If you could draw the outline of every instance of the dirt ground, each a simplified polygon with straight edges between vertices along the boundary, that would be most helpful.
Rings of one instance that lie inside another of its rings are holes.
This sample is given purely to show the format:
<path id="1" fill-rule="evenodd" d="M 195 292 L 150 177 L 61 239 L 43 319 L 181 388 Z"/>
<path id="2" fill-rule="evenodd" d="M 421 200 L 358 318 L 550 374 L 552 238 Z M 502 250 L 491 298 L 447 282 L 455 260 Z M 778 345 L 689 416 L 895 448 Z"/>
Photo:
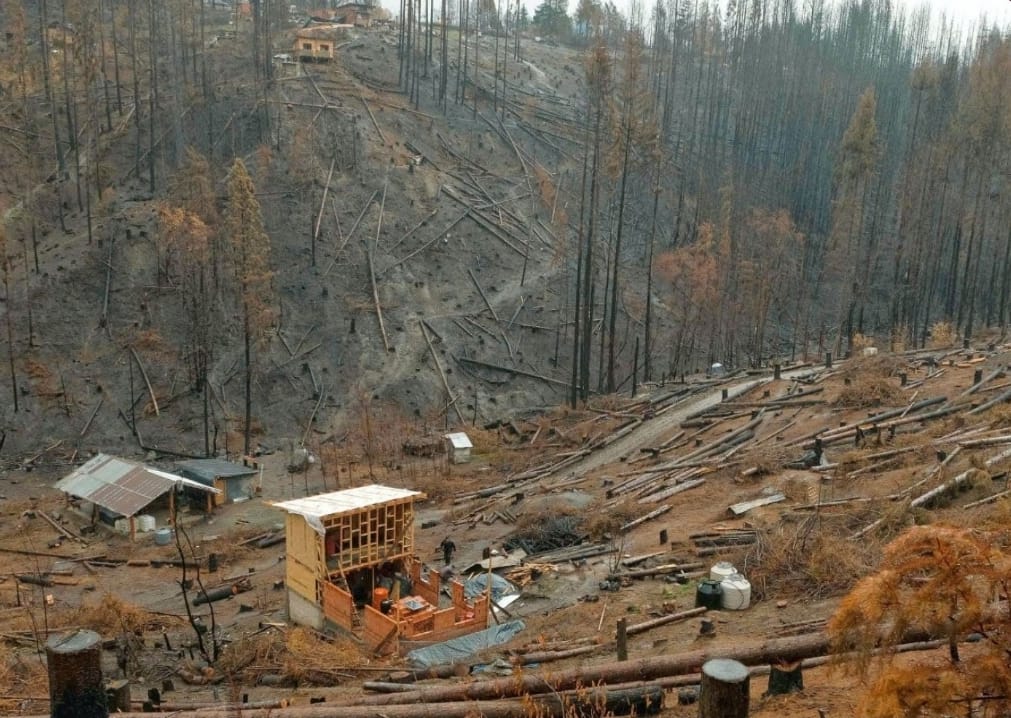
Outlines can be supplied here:
<path id="1" fill-rule="evenodd" d="M 883 438 L 883 446 L 829 446 L 825 460 L 860 468 L 885 446 L 911 448 L 896 465 L 869 472 L 786 470 L 781 463 L 803 453 L 797 441 L 807 435 L 868 417 L 892 405 L 852 408 L 838 402 L 854 385 L 868 391 L 884 380 L 898 408 L 926 396 L 954 396 L 970 387 L 974 372 L 1002 366 L 1003 353 L 943 358 L 943 373 L 928 367 L 921 356 L 889 357 L 885 379 L 879 361 L 840 366 L 816 384 L 740 377 L 703 385 L 697 394 L 563 471 L 524 484 L 521 501 L 509 489 L 487 499 L 467 500 L 467 493 L 503 482 L 566 452 L 545 438 L 552 427 L 578 442 L 620 427 L 630 400 L 609 399 L 594 411 L 562 411 L 515 425 L 521 436 L 505 425 L 494 431 L 474 431 L 476 454 L 471 464 L 449 466 L 443 457 L 420 459 L 403 456 L 386 466 L 347 465 L 337 470 L 341 488 L 374 481 L 426 491 L 431 498 L 419 506 L 417 540 L 421 558 L 439 566 L 438 543 L 448 535 L 458 544 L 455 567 L 467 566 L 525 526 L 564 513 L 581 515 L 590 526 L 602 516 L 643 514 L 654 506 L 614 504 L 605 493 L 632 468 L 654 463 L 642 451 L 687 430 L 680 425 L 705 406 L 718 408 L 725 388 L 728 404 L 768 402 L 795 386 L 824 388 L 813 403 L 793 409 L 769 407 L 756 435 L 732 459 L 717 463 L 704 485 L 671 497 L 671 511 L 630 531 L 614 543 L 625 558 L 663 552 L 642 564 L 730 559 L 753 579 L 753 605 L 747 610 L 715 613 L 716 639 L 700 639 L 698 619 L 657 628 L 630 639 L 630 658 L 772 638 L 808 623 L 816 631 L 846 587 L 871 568 L 884 541 L 911 518 L 894 517 L 894 525 L 847 545 L 845 535 L 889 513 L 888 500 L 870 506 L 831 503 L 820 510 L 816 533 L 827 538 L 831 555 L 785 561 L 776 542 L 794 541 L 815 513 L 804 507 L 851 497 L 887 496 L 928 472 L 943 434 L 970 429 L 973 418 L 960 414 Z M 67 510 L 50 486 L 54 476 L 35 471 L 9 474 L 4 488 L 0 548 L 60 554 L 63 558 L 0 553 L 0 601 L 0 633 L 21 666 L 22 684 L 9 677 L 4 696 L 44 695 L 32 635 L 46 625 L 55 630 L 96 620 L 80 608 L 100 606 L 115 597 L 145 613 L 139 647 L 128 668 L 137 699 L 176 670 L 179 646 L 192 642 L 192 631 L 184 621 L 178 569 L 131 566 L 86 568 L 72 558 L 169 559 L 177 556 L 174 547 L 156 547 L 148 534 L 135 541 L 101 531 L 82 545 L 70 540 L 48 549 L 58 534 L 47 522 L 25 511 L 59 512 L 68 527 L 76 531 L 85 522 Z M 223 639 L 239 646 L 262 635 L 266 623 L 285 624 L 283 592 L 274 586 L 283 576 L 284 545 L 258 549 L 236 545 L 279 524 L 282 515 L 269 502 L 336 488 L 316 467 L 306 474 L 287 474 L 283 455 L 265 456 L 261 497 L 221 508 L 210 520 L 196 517 L 186 527 L 198 556 L 219 555 L 218 572 L 201 574 L 209 585 L 248 576 L 254 589 L 213 606 Z M 571 564 L 564 561 L 527 586 L 509 612 L 526 620 L 527 628 L 510 644 L 515 646 L 592 636 L 606 645 L 620 616 L 633 622 L 694 606 L 695 582 L 680 585 L 657 579 L 634 580 L 616 592 L 598 590 L 598 582 L 612 570 L 617 557 L 605 556 Z M 854 679 L 820 667 L 806 672 L 803 695 L 763 699 L 764 677 L 753 678 L 752 698 L 755 716 L 813 716 L 819 708 L 831 715 L 851 715 L 859 691 Z M 237 686 L 253 700 L 282 695 L 296 704 L 314 696 L 348 697 L 380 667 L 396 667 L 396 660 L 369 658 L 350 645 L 339 684 L 279 689 L 248 685 Z M 696 559 L 691 534 L 733 527 L 758 529 L 763 539 L 756 544 Z M 768 488 L 785 492 L 787 501 L 756 509 L 735 520 L 726 515 L 729 504 L 761 496 Z M 67 583 L 42 589 L 18 584 L 10 574 L 42 572 L 73 567 Z M 177 679 L 174 701 L 224 700 L 225 686 L 190 686 Z M 750 418 L 745 414 L 702 429 L 697 439 L 706 443 Z M 549 670 L 614 659 L 604 644 L 597 654 L 546 665 Z M 4 710 L 28 713 L 44 710 L 43 703 L 6 699 Z M 965 511 L 955 506 L 933 510 L 927 520 L 964 520 Z M 482 519 L 507 504 L 517 524 Z M 692 706 L 677 706 L 674 692 L 665 716 L 694 715 Z M 981 485 L 956 500 L 959 506 L 994 491 Z M 1004 414 L 982 414 L 979 427 L 999 427 Z M 110 674 L 119 674 L 115 650 L 105 656 Z M 106 623 L 102 634 L 114 639 L 124 631 Z M 910 389 L 900 388 L 899 373 L 906 373 L 909 384 L 925 383 Z M 752 465 L 771 469 L 761 476 L 745 475 Z M 508 645 L 474 660 L 488 660 L 508 650 Z M 667 529 L 669 545 L 658 544 L 659 530 Z M 28 607 L 16 609 L 17 593 Z M 174 650 L 162 647 L 166 636 Z"/>
<path id="2" fill-rule="evenodd" d="M 588 407 L 569 411 L 554 346 L 571 342 L 564 320 L 564 247 L 542 226 L 526 252 L 470 223 L 457 197 L 543 218 L 549 213 L 533 201 L 519 152 L 498 133 L 504 126 L 529 156 L 543 157 L 557 151 L 523 133 L 545 106 L 560 111 L 583 91 L 581 61 L 574 51 L 530 43 L 508 77 L 523 92 L 528 114 L 501 123 L 451 104 L 446 118 L 411 108 L 395 88 L 398 70 L 391 35 L 358 33 L 342 48 L 341 62 L 279 81 L 276 158 L 257 175 L 278 271 L 281 318 L 265 352 L 256 440 L 268 451 L 258 498 L 183 519 L 207 587 L 248 579 L 253 589 L 213 605 L 215 622 L 231 659 L 252 658 L 230 681 L 212 685 L 182 678 L 200 674 L 182 598 L 180 569 L 142 564 L 179 557 L 176 549 L 105 532 L 63 541 L 42 511 L 77 533 L 84 524 L 51 485 L 94 451 L 144 457 L 170 470 L 172 452 L 202 449 L 200 400 L 189 392 L 176 351 L 184 324 L 171 287 L 158 285 L 152 199 L 134 177 L 119 182 L 114 218 L 97 222 L 99 234 L 131 229 L 117 245 L 113 314 L 104 332 L 93 321 L 103 293 L 109 246 L 80 242 L 83 217 L 70 211 L 68 234 L 44 228 L 38 276 L 32 276 L 39 344 L 24 374 L 24 406 L 7 435 L 0 488 L 0 709 L 13 715 L 45 713 L 46 684 L 37 638 L 62 629 L 91 626 L 112 644 L 102 655 L 108 676 L 128 675 L 134 700 L 171 678 L 173 702 L 282 698 L 302 706 L 312 697 L 343 699 L 361 694 L 361 683 L 404 664 L 367 655 L 351 640 L 324 641 L 295 632 L 284 611 L 284 545 L 258 549 L 240 543 L 280 525 L 282 515 L 270 502 L 376 482 L 423 491 L 416 526 L 420 558 L 439 567 L 438 543 L 452 536 L 458 569 L 479 561 L 484 550 L 561 514 L 579 517 L 590 540 L 612 541 L 615 554 L 556 565 L 528 584 L 510 610 L 528 625 L 512 643 L 474 659 L 485 662 L 521 645 L 593 637 L 602 644 L 598 653 L 543 666 L 546 671 L 614 659 L 609 644 L 619 616 L 634 622 L 694 606 L 695 585 L 648 578 L 605 592 L 598 585 L 620 561 L 657 553 L 639 564 L 733 562 L 753 583 L 749 610 L 717 612 L 715 639 L 700 639 L 698 620 L 668 624 L 630 639 L 631 658 L 761 640 L 795 630 L 818 630 L 852 582 L 873 569 L 885 543 L 914 521 L 988 522 L 1005 509 L 1000 502 L 965 511 L 964 505 L 1006 487 L 1001 472 L 934 509 L 909 510 L 900 494 L 920 484 L 923 491 L 996 453 L 1000 447 L 971 449 L 937 473 L 938 451 L 952 452 L 954 432 L 997 431 L 1009 425 L 1006 407 L 971 416 L 965 411 L 827 446 L 828 470 L 784 468 L 807 452 L 810 437 L 890 409 L 902 412 L 924 398 L 959 398 L 980 370 L 986 375 L 1009 363 L 1006 346 L 960 352 L 948 348 L 851 360 L 833 368 L 795 367 L 774 382 L 770 373 L 645 387 L 639 397 L 594 397 Z M 852 716 L 860 687 L 853 678 L 820 667 L 806 672 L 803 695 L 763 699 L 764 677 L 753 680 L 754 716 Z M 741 429 L 757 411 L 759 423 L 746 441 L 698 463 L 706 483 L 656 502 L 637 492 L 608 496 L 639 473 Z M 237 454 L 240 382 L 235 327 L 225 327 L 218 363 L 212 372 L 216 451 Z M 330 145 L 353 126 L 357 164 L 334 174 L 332 213 L 325 213 L 314 265 L 305 232 L 292 231 L 293 217 L 316 215 Z M 462 466 L 406 454 L 406 441 L 439 433 L 462 426 L 475 442 L 475 460 Z M 700 557 L 692 534 L 735 528 L 756 531 L 756 542 Z M 367 242 L 373 243 L 392 352 L 382 345 L 368 281 Z M 160 412 L 129 386 L 128 343 L 138 349 L 161 405 Z M 222 72 L 221 116 L 239 116 L 253 93 Z M 312 121 L 310 188 L 299 189 L 294 151 Z M 320 456 L 308 473 L 287 473 L 288 449 L 304 439 Z M 253 131 L 236 120 L 223 141 L 252 159 Z M 785 499 L 732 518 L 727 507 L 777 492 Z M 299 676 L 295 687 L 255 685 L 257 674 L 270 670 Z M 978 404 L 997 395 L 1004 380 L 997 377 L 964 400 Z M 664 504 L 669 511 L 622 534 L 614 529 Z M 44 588 L 19 582 L 15 575 L 51 573 L 58 583 Z M 576 184 L 561 160 L 571 143 L 556 137 L 560 183 Z M 451 410 L 431 355 L 438 355 L 455 399 Z M 665 716 L 695 716 L 694 706 L 678 706 L 670 693 Z M 526 375 L 468 365 L 461 357 L 507 366 Z M 238 49 L 221 47 L 225 67 L 240 67 Z M 123 412 L 135 399 L 138 437 Z M 632 421 L 636 426 L 612 443 L 601 442 Z M 383 222 L 375 195 L 387 188 Z M 166 451 L 143 451 L 138 436 Z M 360 215 L 360 235 L 344 243 Z M 215 573 L 206 568 L 211 553 L 220 559 Z M 317 424 L 308 420 L 322 394 Z M 516 522 L 493 517 L 506 508 Z M 429 350 L 421 320 L 434 338 Z M 474 492 L 505 485 L 487 497 Z"/>

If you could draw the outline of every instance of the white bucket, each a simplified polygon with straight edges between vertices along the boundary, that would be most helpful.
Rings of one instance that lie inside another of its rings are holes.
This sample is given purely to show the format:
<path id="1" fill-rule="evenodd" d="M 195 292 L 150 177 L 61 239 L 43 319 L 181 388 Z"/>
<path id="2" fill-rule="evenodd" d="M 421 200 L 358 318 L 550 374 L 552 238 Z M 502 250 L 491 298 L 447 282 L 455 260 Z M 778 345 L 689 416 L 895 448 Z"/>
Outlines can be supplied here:
<path id="1" fill-rule="evenodd" d="M 721 581 L 722 595 L 721 607 L 725 610 L 743 610 L 748 608 L 750 604 L 751 590 L 751 584 L 742 574 L 736 573 L 726 578 Z"/>
<path id="2" fill-rule="evenodd" d="M 736 568 L 730 563 L 726 561 L 721 561 L 711 567 L 709 575 L 710 580 L 721 582 L 731 576 L 738 573 Z"/>
<path id="3" fill-rule="evenodd" d="M 156 527 L 156 518 L 150 515 L 139 515 L 137 518 L 138 531 L 144 533 L 154 531 Z"/>
<path id="4" fill-rule="evenodd" d="M 120 518 L 115 520 L 114 525 L 114 529 L 118 532 L 124 534 L 128 534 L 130 530 L 129 518 Z"/>

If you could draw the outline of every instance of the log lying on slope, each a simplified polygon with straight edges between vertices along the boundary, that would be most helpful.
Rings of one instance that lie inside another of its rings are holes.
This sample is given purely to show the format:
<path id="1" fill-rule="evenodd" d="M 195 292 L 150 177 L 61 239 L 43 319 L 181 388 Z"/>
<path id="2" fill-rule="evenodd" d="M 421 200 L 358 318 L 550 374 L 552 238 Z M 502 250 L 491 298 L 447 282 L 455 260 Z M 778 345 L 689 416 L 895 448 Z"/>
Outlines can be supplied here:
<path id="1" fill-rule="evenodd" d="M 677 654 L 584 666 L 553 672 L 548 676 L 523 675 L 459 685 L 430 687 L 404 693 L 361 697 L 356 700 L 357 705 L 389 705 L 401 703 L 429 703 L 449 701 L 488 700 L 497 698 L 564 690 L 598 683 L 611 684 L 635 681 L 647 681 L 662 677 L 697 672 L 703 663 L 710 659 L 719 657 L 732 658 L 748 665 L 793 661 L 826 653 L 829 648 L 829 639 L 823 632 L 797 637 L 771 639 L 761 643 L 694 650 Z"/>
<path id="2" fill-rule="evenodd" d="M 543 718 L 563 718 L 574 715 L 658 715 L 663 707 L 663 688 L 658 685 L 642 685 L 611 690 L 602 688 L 547 694 L 531 697 L 484 701 L 386 705 L 381 707 L 368 708 L 361 704 L 353 705 L 325 704 L 275 709 L 243 709 L 240 714 L 245 718 L 471 718 L 478 716 L 485 718 L 527 718 L 533 715 Z M 238 714 L 233 710 L 200 710 L 173 713 L 174 718 L 233 718 Z M 118 718 L 148 718 L 152 713 L 118 713 Z M 410 693 L 394 693 L 390 697 L 404 696 Z"/>

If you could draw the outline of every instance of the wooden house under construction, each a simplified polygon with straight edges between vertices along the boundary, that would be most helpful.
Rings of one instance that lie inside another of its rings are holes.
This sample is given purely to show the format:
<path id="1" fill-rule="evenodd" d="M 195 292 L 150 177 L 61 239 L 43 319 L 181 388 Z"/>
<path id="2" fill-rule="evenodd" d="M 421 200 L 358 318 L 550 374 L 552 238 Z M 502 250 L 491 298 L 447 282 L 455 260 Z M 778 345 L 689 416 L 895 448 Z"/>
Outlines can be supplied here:
<path id="1" fill-rule="evenodd" d="M 335 58 L 335 47 L 340 37 L 344 35 L 349 25 L 330 24 L 329 25 L 315 26 L 303 28 L 296 31 L 292 54 L 297 59 L 303 62 L 329 62 Z"/>
<path id="2" fill-rule="evenodd" d="M 425 568 L 414 551 L 414 502 L 425 497 L 419 492 L 378 485 L 371 485 L 274 504 L 286 514 L 286 580 L 288 612 L 291 621 L 321 630 L 343 630 L 359 636 L 367 647 L 379 654 L 399 652 L 401 641 L 441 641 L 488 626 L 488 596 L 467 600 L 461 582 L 451 580 L 449 605 L 440 606 L 441 578 L 438 571 Z"/>

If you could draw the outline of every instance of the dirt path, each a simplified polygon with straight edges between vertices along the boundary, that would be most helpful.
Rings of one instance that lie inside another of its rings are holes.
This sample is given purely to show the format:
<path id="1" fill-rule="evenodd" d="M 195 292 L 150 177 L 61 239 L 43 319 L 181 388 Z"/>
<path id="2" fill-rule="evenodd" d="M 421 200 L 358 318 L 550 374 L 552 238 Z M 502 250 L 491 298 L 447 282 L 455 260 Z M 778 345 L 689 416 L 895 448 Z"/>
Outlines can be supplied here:
<path id="1" fill-rule="evenodd" d="M 606 447 L 589 455 L 581 461 L 569 467 L 565 476 L 586 475 L 602 467 L 620 462 L 622 457 L 631 455 L 646 447 L 655 446 L 673 433 L 681 422 L 690 416 L 716 405 L 723 401 L 722 393 L 725 388 L 730 399 L 740 396 L 759 386 L 772 381 L 771 376 L 757 379 L 751 379 L 713 388 L 710 392 L 704 394 L 653 419 L 645 421 L 630 433 Z M 813 370 L 809 367 L 782 373 L 783 380 L 795 379 L 810 374 Z"/>

